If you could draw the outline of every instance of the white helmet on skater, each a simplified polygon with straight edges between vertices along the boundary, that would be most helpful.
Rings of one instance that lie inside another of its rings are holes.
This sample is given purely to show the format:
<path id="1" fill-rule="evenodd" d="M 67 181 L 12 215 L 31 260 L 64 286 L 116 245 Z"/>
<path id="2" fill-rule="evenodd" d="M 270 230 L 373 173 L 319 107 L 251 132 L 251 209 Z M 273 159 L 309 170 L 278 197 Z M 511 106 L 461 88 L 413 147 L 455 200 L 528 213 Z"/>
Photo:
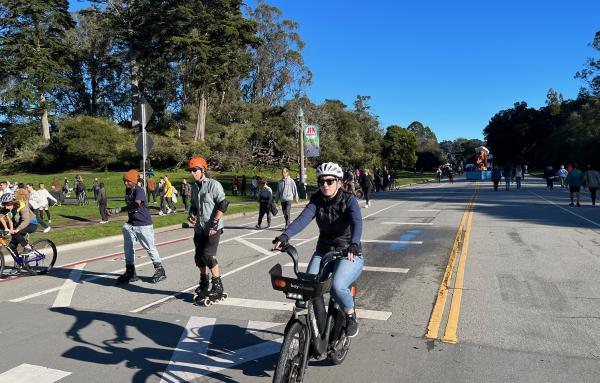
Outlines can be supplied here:
<path id="1" fill-rule="evenodd" d="M 317 167 L 316 172 L 317 178 L 318 178 L 329 175 L 329 176 L 333 176 L 340 179 L 343 178 L 343 171 L 341 167 L 336 163 L 331 162 L 327 162 L 322 164 Z"/>

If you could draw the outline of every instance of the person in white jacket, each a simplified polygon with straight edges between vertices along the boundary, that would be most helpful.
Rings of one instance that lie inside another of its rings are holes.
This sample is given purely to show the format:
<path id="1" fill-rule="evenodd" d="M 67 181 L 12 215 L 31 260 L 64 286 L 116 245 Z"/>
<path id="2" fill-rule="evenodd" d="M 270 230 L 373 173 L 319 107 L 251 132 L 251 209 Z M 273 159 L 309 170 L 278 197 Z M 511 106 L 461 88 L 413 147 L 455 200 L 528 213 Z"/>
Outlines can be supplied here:
<path id="1" fill-rule="evenodd" d="M 51 215 L 49 207 L 50 207 L 50 201 L 53 201 L 52 204 L 53 205 L 58 203 L 58 200 L 50 194 L 48 190 L 45 188 L 45 184 L 43 183 L 39 183 L 39 188 L 37 192 L 42 197 L 45 204 L 40 207 L 40 215 L 42 215 L 45 210 L 48 220 L 49 225 L 51 222 Z"/>
<path id="2" fill-rule="evenodd" d="M 32 183 L 27 183 L 26 188 L 29 194 L 29 204 L 33 213 L 34 213 L 39 224 L 44 228 L 42 232 L 47 233 L 51 228 L 43 219 L 40 208 L 43 206 L 48 204 L 47 199 L 41 196 L 34 188 Z"/>

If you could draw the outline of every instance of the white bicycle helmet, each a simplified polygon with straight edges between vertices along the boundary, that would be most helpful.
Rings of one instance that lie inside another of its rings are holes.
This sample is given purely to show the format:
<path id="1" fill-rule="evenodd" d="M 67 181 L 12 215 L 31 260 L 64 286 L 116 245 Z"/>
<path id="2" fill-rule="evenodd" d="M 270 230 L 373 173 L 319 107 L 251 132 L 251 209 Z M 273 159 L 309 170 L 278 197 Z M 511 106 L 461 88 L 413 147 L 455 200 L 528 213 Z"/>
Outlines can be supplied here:
<path id="1" fill-rule="evenodd" d="M 6 193 L 1 196 L 0 197 L 0 204 L 9 203 L 7 202 L 12 202 L 16 201 L 16 198 L 14 194 L 12 193 Z"/>
<path id="2" fill-rule="evenodd" d="M 316 172 L 317 178 L 318 178 L 329 175 L 329 176 L 333 176 L 340 179 L 343 178 L 343 171 L 341 167 L 336 163 L 330 162 L 326 162 L 328 163 L 323 163 L 317 167 Z"/>

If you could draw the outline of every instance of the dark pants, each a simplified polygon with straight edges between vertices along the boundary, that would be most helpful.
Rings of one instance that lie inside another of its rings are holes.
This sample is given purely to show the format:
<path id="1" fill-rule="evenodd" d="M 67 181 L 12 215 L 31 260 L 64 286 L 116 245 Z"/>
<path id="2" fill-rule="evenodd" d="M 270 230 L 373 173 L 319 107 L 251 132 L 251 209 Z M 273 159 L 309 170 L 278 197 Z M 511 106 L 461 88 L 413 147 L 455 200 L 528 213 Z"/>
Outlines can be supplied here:
<path id="1" fill-rule="evenodd" d="M 151 196 L 154 203 L 155 203 L 157 198 L 156 199 L 156 195 L 157 191 L 156 190 L 150 191 L 148 189 L 148 202 L 150 202 L 150 198 Z"/>
<path id="2" fill-rule="evenodd" d="M 494 190 L 497 191 L 499 186 L 499 182 L 501 181 L 497 180 L 494 180 L 496 181 L 493 181 L 494 186 Z"/>
<path id="3" fill-rule="evenodd" d="M 101 220 L 105 222 L 108 221 L 108 217 L 106 209 L 107 207 L 107 203 L 105 202 L 101 202 L 99 205 L 99 211 L 101 216 Z"/>
<path id="4" fill-rule="evenodd" d="M 547 183 L 547 188 L 553 189 L 553 185 L 554 181 L 553 178 L 548 178 L 546 179 Z"/>
<path id="5" fill-rule="evenodd" d="M 288 226 L 290 221 L 291 205 L 291 201 L 281 201 L 281 206 L 283 213 L 285 221 L 285 225 L 286 227 Z"/>
<path id="6" fill-rule="evenodd" d="M 176 211 L 176 207 L 174 203 L 173 202 L 172 197 L 165 197 L 165 199 L 167 207 L 174 211 Z"/>
<path id="7" fill-rule="evenodd" d="M 595 205 L 597 192 L 598 188 L 596 187 L 589 187 L 590 195 L 591 193 L 592 205 L 596 206 Z"/>
<path id="8" fill-rule="evenodd" d="M 264 203 L 260 203 L 259 212 L 258 225 L 260 226 L 262 222 L 264 215 L 267 214 L 267 223 L 269 227 L 271 224 L 271 214 L 270 207 L 268 204 Z"/>
<path id="9" fill-rule="evenodd" d="M 366 188 L 364 189 L 363 189 L 365 201 L 366 201 L 366 204 L 369 204 L 369 197 L 370 189 Z"/>
<path id="10" fill-rule="evenodd" d="M 44 229 L 48 227 L 48 224 L 44 221 L 41 210 L 39 209 L 33 209 L 33 211 L 35 215 L 38 222 Z"/>
<path id="11" fill-rule="evenodd" d="M 21 230 L 17 233 L 13 234 L 12 237 L 11 241 L 9 245 L 13 251 L 14 249 L 15 253 L 19 244 L 24 247 L 27 245 L 27 241 L 25 239 L 24 234 L 29 233 L 33 233 L 37 231 L 37 225 L 33 224 L 31 224 Z"/>
<path id="12" fill-rule="evenodd" d="M 184 206 L 185 212 L 187 212 L 189 211 L 188 202 L 188 196 L 184 194 L 180 197 L 182 197 L 182 202 Z"/>
<path id="13" fill-rule="evenodd" d="M 93 191 L 94 196 L 94 200 L 97 200 L 98 199 L 99 189 L 94 188 Z"/>
<path id="14" fill-rule="evenodd" d="M 241 188 L 241 196 L 246 196 L 246 184 L 242 183 Z"/>

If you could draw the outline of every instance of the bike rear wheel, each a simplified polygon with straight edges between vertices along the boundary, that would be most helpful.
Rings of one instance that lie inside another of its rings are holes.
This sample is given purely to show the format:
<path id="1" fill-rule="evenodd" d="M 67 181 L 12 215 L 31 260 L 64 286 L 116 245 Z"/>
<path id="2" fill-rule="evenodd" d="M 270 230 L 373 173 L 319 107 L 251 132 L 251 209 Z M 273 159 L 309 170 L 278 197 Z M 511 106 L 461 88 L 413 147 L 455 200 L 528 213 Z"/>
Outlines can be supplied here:
<path id="1" fill-rule="evenodd" d="M 333 349 L 328 356 L 331 361 L 336 365 L 343 363 L 348 353 L 350 348 L 351 340 L 346 334 L 344 329 L 341 334 L 340 339 L 337 340 L 336 344 Z"/>
<path id="2" fill-rule="evenodd" d="M 304 368 L 303 362 L 305 345 L 308 340 L 308 334 L 307 330 L 300 322 L 296 321 L 289 328 L 285 335 L 273 379 L 273 383 L 300 383 Z"/>
<path id="3" fill-rule="evenodd" d="M 28 257 L 24 261 L 26 270 L 32 275 L 40 275 L 45 274 L 50 271 L 56 262 L 57 252 L 55 244 L 51 241 L 47 239 L 40 239 L 31 245 L 33 250 Z"/>

